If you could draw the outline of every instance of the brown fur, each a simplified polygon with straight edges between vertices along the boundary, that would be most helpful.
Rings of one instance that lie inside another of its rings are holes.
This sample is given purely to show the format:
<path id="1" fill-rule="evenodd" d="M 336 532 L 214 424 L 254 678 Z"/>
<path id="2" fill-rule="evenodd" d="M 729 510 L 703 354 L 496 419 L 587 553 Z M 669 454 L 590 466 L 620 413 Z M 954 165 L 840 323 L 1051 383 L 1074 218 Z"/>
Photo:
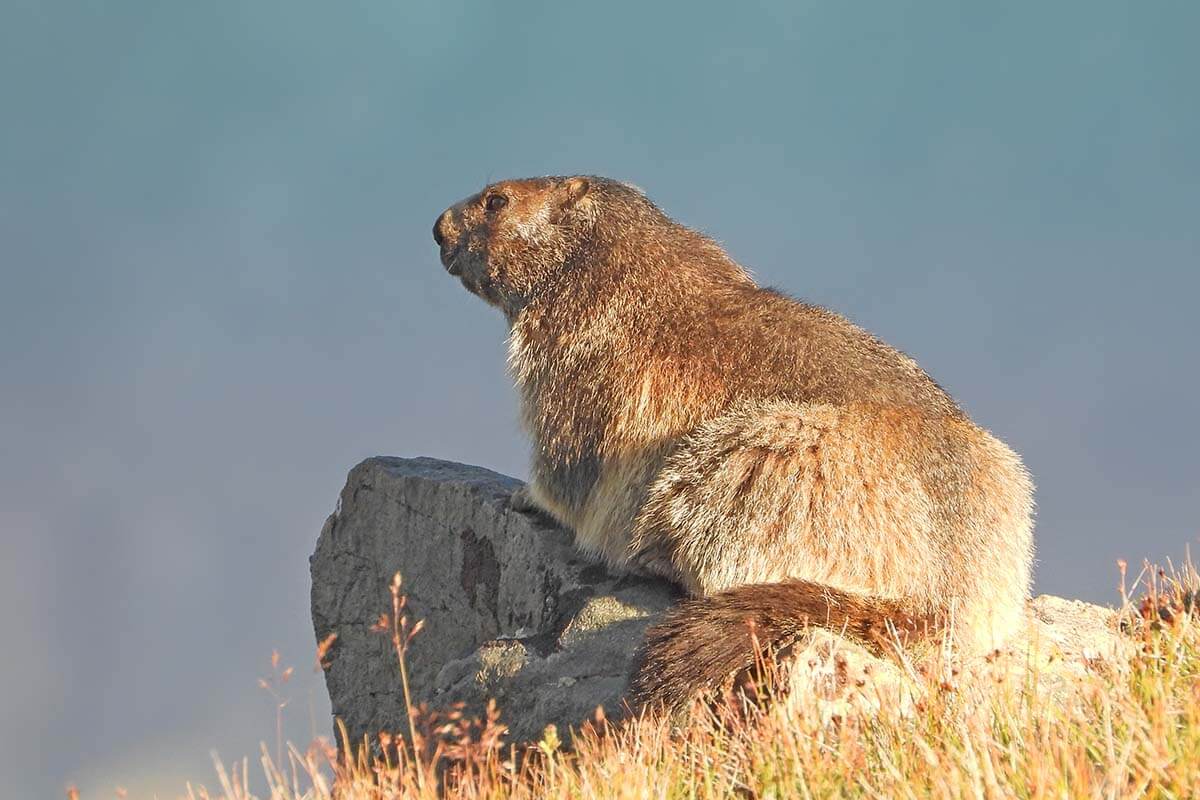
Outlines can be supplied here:
<path id="1" fill-rule="evenodd" d="M 1018 456 L 967 417 L 913 361 L 838 315 L 759 287 L 714 241 L 669 219 L 633 187 L 603 178 L 575 177 L 503 181 L 445 211 L 434 228 L 445 265 L 472 291 L 503 311 L 510 325 L 510 365 L 522 398 L 523 417 L 535 444 L 529 493 L 535 503 L 575 530 L 579 545 L 615 564 L 666 576 L 702 600 L 684 604 L 649 634 L 632 687 L 641 701 L 672 706 L 747 662 L 745 618 L 758 620 L 761 638 L 793 636 L 801 620 L 838 627 L 867 638 L 886 621 L 950 620 L 954 642 L 972 652 L 996 646 L 1016 630 L 1028 592 L 1032 557 L 1031 484 Z"/>
<path id="2" fill-rule="evenodd" d="M 667 613 L 662 621 L 649 629 L 636 657 L 628 698 L 635 707 L 654 704 L 680 711 L 694 691 L 738 688 L 754 675 L 758 656 L 778 657 L 788 652 L 798 643 L 808 625 L 820 625 L 852 636 L 884 654 L 916 637 L 923 636 L 937 621 L 910 612 L 900 602 L 861 597 L 803 580 L 789 580 L 777 583 L 742 586 L 718 594 L 685 601 Z"/>

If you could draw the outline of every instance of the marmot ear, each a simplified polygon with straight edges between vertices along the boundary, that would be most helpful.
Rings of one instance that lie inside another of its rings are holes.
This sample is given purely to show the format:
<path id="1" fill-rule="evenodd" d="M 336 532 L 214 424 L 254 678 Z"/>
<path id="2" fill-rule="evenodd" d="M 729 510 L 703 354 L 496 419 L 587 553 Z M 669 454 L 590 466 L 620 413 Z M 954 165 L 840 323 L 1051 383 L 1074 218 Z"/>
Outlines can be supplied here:
<path id="1" fill-rule="evenodd" d="M 564 182 L 563 188 L 563 208 L 567 209 L 572 207 L 590 191 L 590 183 L 587 178 L 581 177 L 573 177 Z"/>
<path id="2" fill-rule="evenodd" d="M 590 181 L 583 177 L 572 177 L 565 180 L 554 192 L 549 220 L 556 225 L 562 223 L 576 206 L 588 193 L 590 189 Z"/>

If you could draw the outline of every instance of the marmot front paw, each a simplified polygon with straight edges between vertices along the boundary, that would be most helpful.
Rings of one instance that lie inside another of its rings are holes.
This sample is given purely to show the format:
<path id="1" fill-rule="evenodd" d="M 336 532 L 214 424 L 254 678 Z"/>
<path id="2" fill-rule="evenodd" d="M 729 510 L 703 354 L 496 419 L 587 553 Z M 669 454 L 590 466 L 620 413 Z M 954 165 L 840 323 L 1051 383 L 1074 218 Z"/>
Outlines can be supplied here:
<path id="1" fill-rule="evenodd" d="M 527 484 L 521 486 L 512 493 L 509 500 L 509 507 L 516 512 L 524 514 L 545 514 L 544 510 L 535 503 Z"/>

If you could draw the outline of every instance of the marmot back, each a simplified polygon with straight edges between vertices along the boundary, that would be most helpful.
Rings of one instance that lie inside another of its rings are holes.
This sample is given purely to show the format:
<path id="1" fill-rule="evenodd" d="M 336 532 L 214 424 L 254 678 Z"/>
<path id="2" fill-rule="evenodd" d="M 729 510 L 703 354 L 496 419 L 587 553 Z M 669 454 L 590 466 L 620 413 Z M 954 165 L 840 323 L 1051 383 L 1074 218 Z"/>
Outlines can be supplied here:
<path id="1" fill-rule="evenodd" d="M 968 417 L 912 360 L 834 313 L 759 287 L 714 241 L 669 219 L 636 188 L 601 177 L 519 179 L 495 184 L 443 212 L 433 229 L 444 265 L 471 291 L 502 310 L 510 325 L 510 363 L 534 445 L 530 485 L 522 497 L 574 529 L 578 544 L 618 567 L 634 567 L 678 581 L 692 596 L 649 632 L 631 688 L 636 701 L 675 707 L 698 691 L 716 688 L 753 663 L 752 620 L 759 641 L 773 651 L 789 646 L 808 623 L 844 628 L 869 642 L 900 632 L 952 631 L 958 647 L 978 652 L 999 645 L 1018 628 L 1029 589 L 1032 554 L 1032 485 L 1018 457 Z"/>

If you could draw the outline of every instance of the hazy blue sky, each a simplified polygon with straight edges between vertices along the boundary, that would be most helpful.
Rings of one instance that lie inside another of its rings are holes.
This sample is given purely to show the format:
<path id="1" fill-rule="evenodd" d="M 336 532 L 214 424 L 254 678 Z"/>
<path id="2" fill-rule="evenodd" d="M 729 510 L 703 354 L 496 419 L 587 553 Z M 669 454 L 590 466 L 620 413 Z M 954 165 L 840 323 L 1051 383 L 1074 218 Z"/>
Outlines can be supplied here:
<path id="1" fill-rule="evenodd" d="M 1196 3 L 750 3 L 660 8 L 648 3 L 468 3 L 451 0 L 134 2 L 0 0 L 0 607 L 5 608 L 0 776 L 13 797 L 58 796 L 68 779 L 100 798 L 116 784 L 171 795 L 189 778 L 212 782 L 207 751 L 240 757 L 273 736 L 273 709 L 256 685 L 274 646 L 304 674 L 288 717 L 294 737 L 307 736 L 309 686 L 320 733 L 329 730 L 319 676 L 309 675 L 308 556 L 350 466 L 370 454 L 435 455 L 523 475 L 526 453 L 503 363 L 503 321 L 442 272 L 429 233 L 436 214 L 490 179 L 548 173 L 597 172 L 638 183 L 672 215 L 715 236 L 765 283 L 838 310 L 913 355 L 983 423 L 1023 453 L 1039 485 L 1037 590 L 1112 601 L 1116 558 L 1179 556 L 1200 535 L 1199 322 L 1200 125 Z"/>

